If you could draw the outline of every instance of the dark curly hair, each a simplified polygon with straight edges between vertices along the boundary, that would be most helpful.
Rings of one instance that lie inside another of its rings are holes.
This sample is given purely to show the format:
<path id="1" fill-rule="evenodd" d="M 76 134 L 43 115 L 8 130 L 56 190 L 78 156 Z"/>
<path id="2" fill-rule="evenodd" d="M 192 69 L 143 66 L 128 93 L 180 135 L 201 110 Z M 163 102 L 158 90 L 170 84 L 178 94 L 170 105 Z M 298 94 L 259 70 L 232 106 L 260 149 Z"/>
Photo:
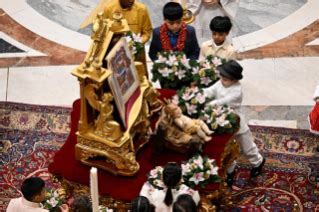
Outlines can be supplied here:
<path id="1" fill-rule="evenodd" d="M 78 196 L 80 197 L 75 197 L 75 198 L 70 207 L 71 211 L 74 212 L 92 212 L 92 203 L 89 197 L 85 196 Z"/>

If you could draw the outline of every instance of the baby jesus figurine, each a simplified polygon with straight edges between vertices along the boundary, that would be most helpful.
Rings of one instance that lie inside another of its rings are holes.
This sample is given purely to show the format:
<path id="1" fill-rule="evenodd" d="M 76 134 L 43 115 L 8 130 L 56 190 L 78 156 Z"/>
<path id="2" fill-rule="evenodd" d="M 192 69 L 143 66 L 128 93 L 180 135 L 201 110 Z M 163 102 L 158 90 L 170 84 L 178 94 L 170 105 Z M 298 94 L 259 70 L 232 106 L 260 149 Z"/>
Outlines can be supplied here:
<path id="1" fill-rule="evenodd" d="M 178 105 L 171 103 L 165 107 L 165 113 L 171 116 L 173 120 L 175 125 L 179 127 L 182 131 L 188 134 L 194 134 L 196 133 L 200 138 L 206 142 L 210 141 L 212 137 L 210 135 L 213 133 L 203 121 L 199 119 L 193 119 L 182 114 L 182 110 L 181 109 Z"/>

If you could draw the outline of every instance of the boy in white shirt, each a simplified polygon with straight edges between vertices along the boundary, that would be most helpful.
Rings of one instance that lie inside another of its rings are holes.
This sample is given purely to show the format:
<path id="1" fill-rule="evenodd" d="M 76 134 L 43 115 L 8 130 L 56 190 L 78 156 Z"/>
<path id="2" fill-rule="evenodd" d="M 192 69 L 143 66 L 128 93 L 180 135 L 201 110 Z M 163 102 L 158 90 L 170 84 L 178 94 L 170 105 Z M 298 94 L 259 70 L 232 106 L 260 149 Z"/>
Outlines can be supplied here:
<path id="1" fill-rule="evenodd" d="M 41 178 L 37 177 L 31 177 L 24 180 L 21 187 L 22 197 L 11 199 L 8 206 L 6 210 L 8 212 L 29 212 L 27 211 L 34 212 L 48 212 L 48 210 L 44 209 L 41 208 L 41 204 L 40 203 L 45 200 L 45 183 Z"/>
<path id="2" fill-rule="evenodd" d="M 209 40 L 202 43 L 201 47 L 200 52 L 199 60 L 204 61 L 207 56 L 211 55 L 226 59 L 226 60 L 235 59 L 236 57 L 236 52 L 233 46 L 226 39 L 232 27 L 232 24 L 230 18 L 226 16 L 216 16 L 211 20 L 210 24 L 210 28 L 212 32 L 212 39 Z"/>
<path id="3" fill-rule="evenodd" d="M 41 204 L 40 203 L 44 201 L 46 198 L 46 196 L 45 181 L 38 177 L 29 177 L 31 178 L 26 178 L 23 182 L 21 188 L 22 197 L 11 199 L 8 206 L 5 212 L 49 212 L 49 210 L 41 208 Z M 69 207 L 65 204 L 63 204 L 63 205 L 59 207 L 61 212 L 67 212 L 69 211 Z"/>
<path id="4" fill-rule="evenodd" d="M 250 177 L 254 178 L 261 174 L 263 166 L 265 162 L 265 158 L 263 158 L 254 142 L 251 131 L 245 121 L 244 117 L 238 110 L 241 104 L 243 95 L 241 85 L 239 81 L 242 79 L 242 71 L 243 69 L 240 64 L 233 60 L 230 60 L 224 64 L 217 67 L 220 74 L 220 80 L 210 87 L 205 89 L 204 90 L 204 95 L 209 98 L 213 98 L 213 100 L 207 104 L 214 105 L 222 105 L 226 104 L 231 107 L 235 109 L 237 113 L 240 117 L 240 127 L 239 131 L 235 134 L 235 138 L 239 144 L 243 153 L 248 159 L 253 166 L 250 173 Z M 234 172 L 236 164 L 235 161 L 227 170 L 227 183 L 230 187 L 233 184 Z"/>

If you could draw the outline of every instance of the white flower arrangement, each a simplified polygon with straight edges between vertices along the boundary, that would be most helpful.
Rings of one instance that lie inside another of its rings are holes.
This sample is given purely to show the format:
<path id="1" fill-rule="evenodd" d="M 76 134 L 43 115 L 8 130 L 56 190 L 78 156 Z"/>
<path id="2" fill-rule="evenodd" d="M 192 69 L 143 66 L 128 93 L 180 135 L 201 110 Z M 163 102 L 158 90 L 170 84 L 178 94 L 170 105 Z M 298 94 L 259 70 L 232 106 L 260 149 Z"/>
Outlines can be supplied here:
<path id="1" fill-rule="evenodd" d="M 216 69 L 216 67 L 225 63 L 226 61 L 225 59 L 215 56 L 210 55 L 205 58 L 205 59 L 201 64 L 202 67 L 204 68 L 211 69 L 209 68 L 213 69 Z"/>
<path id="2" fill-rule="evenodd" d="M 216 68 L 217 66 L 221 65 L 227 61 L 224 59 L 222 59 L 216 56 L 215 56 L 210 55 L 206 57 L 204 61 L 200 63 L 200 69 L 198 70 L 194 70 L 193 73 L 193 80 L 196 85 L 197 86 L 201 88 L 205 88 L 210 86 L 214 84 L 218 79 L 218 72 Z"/>
<path id="3" fill-rule="evenodd" d="M 54 208 L 57 207 L 61 206 L 64 202 L 65 198 L 65 190 L 63 189 L 59 189 L 55 190 L 51 190 L 46 193 L 46 199 L 44 203 L 42 203 L 42 208 L 47 209 L 49 210 Z"/>
<path id="4" fill-rule="evenodd" d="M 200 117 L 210 128 L 212 130 L 216 133 L 218 134 L 227 133 L 234 133 L 239 129 L 240 123 L 240 119 L 238 115 L 236 114 L 234 110 L 226 105 L 218 106 L 220 105 L 215 105 L 213 106 L 209 106 L 205 107 Z"/>
<path id="5" fill-rule="evenodd" d="M 201 111 L 204 109 L 205 103 L 207 99 L 204 95 L 203 90 L 197 87 L 183 87 L 182 89 L 178 90 L 176 95 L 172 97 L 172 102 L 177 105 L 182 109 L 183 113 L 193 118 L 199 118 L 201 114 Z"/>
<path id="6" fill-rule="evenodd" d="M 155 82 L 159 79 L 162 88 L 168 88 L 175 89 L 179 88 L 183 85 L 189 85 L 193 80 L 193 72 L 200 69 L 200 64 L 195 60 L 189 60 L 183 52 L 168 52 L 164 51 L 159 53 L 158 54 L 158 59 L 154 62 L 151 70 L 153 75 L 152 81 Z"/>
<path id="7" fill-rule="evenodd" d="M 148 176 L 148 180 L 151 185 L 156 188 L 162 190 L 165 186 L 162 180 L 163 167 L 162 166 L 159 166 L 155 167 L 155 169 L 153 169 L 149 172 Z"/>
<path id="8" fill-rule="evenodd" d="M 201 186 L 199 187 L 204 188 L 209 183 L 213 183 L 220 182 L 220 178 L 218 175 L 218 168 L 214 159 L 210 159 L 206 156 L 202 157 L 202 156 L 198 154 L 193 157 L 181 165 L 182 169 L 182 183 L 192 188 L 196 186 Z M 155 188 L 162 190 L 165 186 L 162 180 L 163 167 L 158 166 L 154 168 L 156 169 L 151 170 L 148 176 L 148 182 Z"/>
<path id="9" fill-rule="evenodd" d="M 200 186 L 201 188 L 205 188 L 205 186 L 209 183 L 213 183 L 220 182 L 220 178 L 218 175 L 218 165 L 217 167 L 216 162 L 214 159 L 210 159 L 206 156 L 202 157 L 201 155 L 197 154 L 186 162 L 182 164 L 182 170 L 184 183 L 193 188 L 196 186 Z"/>
<path id="10" fill-rule="evenodd" d="M 125 38 L 128 44 L 129 48 L 131 51 L 133 55 L 137 55 L 144 47 L 144 44 L 142 42 L 142 36 L 141 38 L 140 34 L 136 34 L 131 32 L 130 32 L 126 33 L 126 34 Z"/>

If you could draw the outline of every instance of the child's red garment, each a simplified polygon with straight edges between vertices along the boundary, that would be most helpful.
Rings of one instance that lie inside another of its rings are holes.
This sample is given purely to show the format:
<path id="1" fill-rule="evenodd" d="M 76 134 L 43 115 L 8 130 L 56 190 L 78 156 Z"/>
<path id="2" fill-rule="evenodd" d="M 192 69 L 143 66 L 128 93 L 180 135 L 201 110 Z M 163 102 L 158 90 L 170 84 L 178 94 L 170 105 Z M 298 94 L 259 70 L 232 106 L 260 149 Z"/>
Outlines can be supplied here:
<path id="1" fill-rule="evenodd" d="M 316 102 L 315 106 L 314 107 L 310 113 L 308 119 L 309 117 L 310 131 L 311 132 L 317 134 L 319 134 L 319 102 Z"/>

